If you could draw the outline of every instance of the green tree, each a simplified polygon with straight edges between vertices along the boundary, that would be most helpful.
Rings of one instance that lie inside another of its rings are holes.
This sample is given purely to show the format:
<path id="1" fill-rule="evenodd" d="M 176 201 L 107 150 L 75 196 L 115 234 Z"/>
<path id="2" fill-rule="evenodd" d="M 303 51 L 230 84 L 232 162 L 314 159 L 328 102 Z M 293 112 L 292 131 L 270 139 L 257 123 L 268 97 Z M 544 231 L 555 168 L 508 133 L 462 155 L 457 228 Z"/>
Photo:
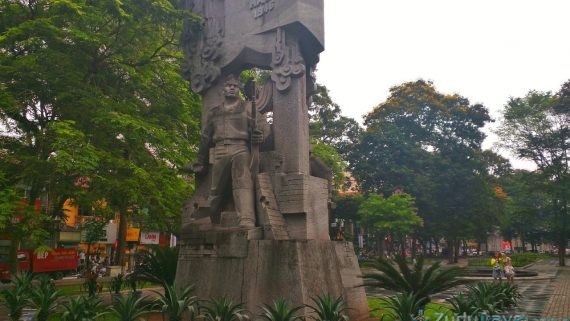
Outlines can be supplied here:
<path id="1" fill-rule="evenodd" d="M 320 159 L 331 169 L 333 178 L 333 185 L 336 190 L 340 189 L 345 179 L 346 161 L 346 156 L 352 145 L 357 140 L 361 130 L 360 125 L 353 119 L 341 115 L 341 110 L 339 105 L 334 102 L 330 96 L 327 88 L 323 85 L 317 84 L 315 93 L 312 97 L 311 103 L 309 107 L 309 133 L 311 137 L 312 155 Z"/>
<path id="2" fill-rule="evenodd" d="M 342 219 L 356 221 L 360 219 L 358 212 L 360 206 L 364 200 L 364 197 L 360 194 L 353 195 L 346 195 L 338 196 L 334 198 L 335 207 L 331 211 L 333 218 L 337 218 Z"/>
<path id="3" fill-rule="evenodd" d="M 510 99 L 506 105 L 502 115 L 503 120 L 497 132 L 501 138 L 502 146 L 514 152 L 518 157 L 533 161 L 542 177 L 544 190 L 551 198 L 550 204 L 552 211 L 550 230 L 554 236 L 559 249 L 559 264 L 564 267 L 565 263 L 564 255 L 570 228 L 568 220 L 568 200 L 570 196 L 570 178 L 569 163 L 570 141 L 570 116 L 568 105 L 570 98 L 570 81 L 567 81 L 556 95 L 546 92 L 531 91 L 524 97 Z"/>
<path id="4" fill-rule="evenodd" d="M 87 254 L 91 253 L 91 245 L 99 241 L 106 236 L 106 232 L 105 228 L 108 222 L 104 219 L 97 218 L 93 218 L 85 221 L 82 225 L 82 242 L 87 244 Z M 87 266 L 86 270 L 90 271 L 91 260 L 87 260 Z"/>
<path id="5" fill-rule="evenodd" d="M 348 160 L 352 171 L 366 191 L 390 193 L 397 188 L 401 188 L 415 197 L 419 215 L 423 218 L 426 224 L 420 236 L 425 239 L 430 238 L 436 240 L 445 235 L 451 255 L 457 254 L 459 241 L 474 233 L 473 218 L 481 215 L 489 205 L 490 186 L 485 175 L 486 168 L 477 155 L 481 153 L 481 144 L 485 136 L 481 129 L 490 119 L 487 109 L 479 104 L 471 104 L 469 100 L 457 94 L 448 95 L 438 92 L 431 82 L 420 80 L 393 87 L 388 98 L 365 117 L 366 130 L 349 155 Z M 455 260 L 457 255 L 452 255 L 451 259 Z"/>
<path id="6" fill-rule="evenodd" d="M 311 155 L 319 159 L 330 169 L 332 177 L 332 186 L 337 190 L 342 187 L 345 179 L 345 170 L 346 166 L 345 162 L 335 148 L 325 143 L 321 142 L 317 140 L 313 140 L 311 146 Z"/>
<path id="7" fill-rule="evenodd" d="M 186 83 L 179 73 L 182 55 L 178 47 L 179 32 L 186 14 L 177 9 L 177 0 L 73 1 L 38 0 L 34 1 L 2 0 L 0 7 L 0 150 L 5 151 L 0 164 L 10 183 L 28 186 L 30 203 L 43 191 L 50 191 L 50 199 L 57 201 L 48 205 L 56 215 L 65 199 L 72 198 L 79 204 L 90 205 L 102 199 L 110 211 L 120 214 L 119 244 L 116 261 L 123 262 L 127 221 L 141 217 L 163 230 L 176 230 L 182 201 L 191 191 L 188 183 L 178 173 L 177 168 L 192 161 L 199 132 L 199 98 L 189 93 Z M 191 25 L 199 21 L 189 16 Z"/>
<path id="8" fill-rule="evenodd" d="M 334 102 L 330 96 L 329 91 L 324 85 L 317 84 L 315 93 L 312 97 L 312 102 L 309 108 L 310 122 L 310 136 L 322 142 L 335 148 L 343 157 L 346 156 L 352 145 L 358 138 L 361 131 L 361 126 L 354 119 L 341 115 L 341 110 L 339 105 Z"/>
<path id="9" fill-rule="evenodd" d="M 542 178 L 540 174 L 522 170 L 518 170 L 511 175 L 507 176 L 502 179 L 506 201 L 505 210 L 503 214 L 499 219 L 501 229 L 505 235 L 510 233 L 519 237 L 522 243 L 524 251 L 527 243 L 531 244 L 533 250 L 536 250 L 536 246 L 547 236 L 544 232 L 548 230 L 549 199 L 542 189 Z"/>
<path id="10" fill-rule="evenodd" d="M 405 193 L 397 193 L 385 198 L 381 195 L 373 194 L 369 195 L 361 204 L 358 213 L 361 217 L 364 223 L 373 228 L 377 236 L 378 255 L 383 256 L 383 251 L 382 247 L 385 235 L 389 235 L 394 239 L 400 240 L 401 252 L 405 257 L 405 245 L 404 238 L 423 224 L 422 220 L 417 214 L 417 210 L 415 207 L 413 197 Z"/>

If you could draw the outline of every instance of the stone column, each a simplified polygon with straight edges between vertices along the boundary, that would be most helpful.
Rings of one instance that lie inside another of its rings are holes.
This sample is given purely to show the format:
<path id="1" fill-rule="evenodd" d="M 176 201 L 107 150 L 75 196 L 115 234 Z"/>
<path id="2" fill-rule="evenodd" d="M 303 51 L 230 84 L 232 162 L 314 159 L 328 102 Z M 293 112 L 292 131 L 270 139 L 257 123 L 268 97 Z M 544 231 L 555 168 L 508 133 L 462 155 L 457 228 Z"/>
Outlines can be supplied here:
<path id="1" fill-rule="evenodd" d="M 308 109 L 306 99 L 306 68 L 300 52 L 298 40 L 281 29 L 277 29 L 275 48 L 273 56 L 272 67 L 272 79 L 275 83 L 273 96 L 275 149 L 283 158 L 283 172 L 287 174 L 291 173 L 309 175 L 309 136 Z"/>

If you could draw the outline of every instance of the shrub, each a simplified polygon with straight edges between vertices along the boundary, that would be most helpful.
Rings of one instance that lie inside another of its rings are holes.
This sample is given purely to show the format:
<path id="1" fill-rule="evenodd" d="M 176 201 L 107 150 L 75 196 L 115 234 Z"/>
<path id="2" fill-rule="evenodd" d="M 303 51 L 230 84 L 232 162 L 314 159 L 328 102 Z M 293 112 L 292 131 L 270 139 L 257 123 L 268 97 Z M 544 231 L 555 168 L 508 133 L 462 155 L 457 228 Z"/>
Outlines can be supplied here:
<path id="1" fill-rule="evenodd" d="M 173 285 L 176 275 L 178 256 L 178 248 L 169 248 L 153 247 L 151 251 L 144 250 L 137 252 L 138 260 L 140 263 L 135 269 L 132 275 L 135 279 L 162 285 L 166 289 L 166 285 Z"/>
<path id="2" fill-rule="evenodd" d="M 112 293 L 116 294 L 120 294 L 121 289 L 122 290 L 124 282 L 124 279 L 123 274 L 118 274 L 118 275 L 114 277 L 111 279 L 111 283 L 109 289 L 111 292 Z"/>
<path id="3" fill-rule="evenodd" d="M 119 298 L 115 301 L 114 305 L 110 308 L 111 312 L 117 317 L 118 321 L 137 321 L 141 320 L 143 316 L 154 311 L 148 303 L 144 301 L 146 297 L 140 297 L 131 292 L 128 296 Z"/>
<path id="4" fill-rule="evenodd" d="M 95 297 L 91 297 L 79 296 L 70 299 L 67 303 L 63 304 L 64 310 L 61 316 L 61 321 L 75 321 L 96 320 L 106 314 L 105 309 L 102 302 L 99 298 Z"/>
<path id="5" fill-rule="evenodd" d="M 453 312 L 459 314 L 465 313 L 471 316 L 484 312 L 489 315 L 493 315 L 499 313 L 504 312 L 516 306 L 521 296 L 516 286 L 506 283 L 491 283 L 480 282 L 469 286 L 468 290 L 465 294 L 461 294 L 449 300 L 452 306 Z"/>
<path id="6" fill-rule="evenodd" d="M 303 306 L 289 307 L 286 300 L 282 299 L 278 299 L 273 302 L 273 305 L 264 304 L 262 307 L 262 311 L 263 311 L 260 315 L 261 319 L 268 321 L 295 321 L 303 318 L 300 316 L 296 316 L 295 313 L 304 307 Z"/>
<path id="7" fill-rule="evenodd" d="M 421 257 L 410 267 L 404 257 L 398 256 L 393 262 L 385 259 L 381 258 L 372 263 L 367 265 L 379 271 L 372 273 L 365 273 L 364 277 L 373 282 L 367 282 L 367 285 L 377 286 L 397 292 L 415 296 L 418 301 L 422 303 L 422 309 L 429 301 L 429 296 L 433 294 L 441 292 L 464 282 L 458 278 L 463 274 L 463 270 L 457 267 L 453 267 L 446 269 L 441 268 L 441 263 L 437 262 L 424 269 L 424 259 Z"/>
<path id="8" fill-rule="evenodd" d="M 202 311 L 201 316 L 205 321 L 244 321 L 249 319 L 249 312 L 243 308 L 243 303 L 234 304 L 232 300 L 225 297 L 217 299 L 210 299 L 206 304 L 201 307 Z"/>
<path id="9" fill-rule="evenodd" d="M 425 307 L 427 299 L 425 297 L 421 298 L 416 297 L 416 295 L 412 293 L 402 293 L 394 297 L 391 297 L 386 299 L 387 304 L 386 309 L 392 310 L 387 314 L 396 320 L 405 321 L 415 321 L 418 313 Z"/>
<path id="10" fill-rule="evenodd" d="M 197 311 L 197 300 L 195 296 L 191 296 L 192 287 L 188 286 L 180 291 L 176 291 L 176 288 L 172 285 L 167 285 L 164 290 L 164 294 L 155 291 L 159 296 L 155 303 L 160 311 L 168 316 L 168 321 L 181 321 L 186 313 L 192 315 Z M 191 317 L 190 320 L 195 319 Z"/>
<path id="11" fill-rule="evenodd" d="M 322 296 L 317 296 L 317 298 L 312 298 L 313 305 L 307 305 L 308 308 L 316 315 L 312 318 L 316 321 L 348 321 L 348 316 L 344 313 L 347 309 L 343 299 L 341 295 L 336 299 L 328 294 L 326 294 Z"/>
<path id="12" fill-rule="evenodd" d="M 29 300 L 31 306 L 37 310 L 35 316 L 35 320 L 40 321 L 46 321 L 51 314 L 59 305 L 58 300 L 60 296 L 60 292 L 56 290 L 53 281 L 47 277 L 44 276 L 39 279 L 39 284 L 32 289 L 31 294 Z"/>

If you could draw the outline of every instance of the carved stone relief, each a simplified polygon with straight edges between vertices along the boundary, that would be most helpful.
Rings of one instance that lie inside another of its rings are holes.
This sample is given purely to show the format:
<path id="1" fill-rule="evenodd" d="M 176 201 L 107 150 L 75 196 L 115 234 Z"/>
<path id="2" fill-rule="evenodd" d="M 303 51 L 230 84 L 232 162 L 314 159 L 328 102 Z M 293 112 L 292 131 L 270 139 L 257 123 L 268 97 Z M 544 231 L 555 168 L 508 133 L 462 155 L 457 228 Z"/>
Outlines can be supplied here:
<path id="1" fill-rule="evenodd" d="M 297 48 L 295 44 L 288 45 L 286 41 L 286 35 L 284 30 L 280 28 L 277 28 L 275 44 L 271 65 L 272 71 L 271 78 L 274 82 L 276 87 L 279 92 L 286 92 L 289 88 L 291 84 L 291 77 L 298 78 L 305 74 L 305 67 L 303 59 L 299 52 L 299 48 Z"/>

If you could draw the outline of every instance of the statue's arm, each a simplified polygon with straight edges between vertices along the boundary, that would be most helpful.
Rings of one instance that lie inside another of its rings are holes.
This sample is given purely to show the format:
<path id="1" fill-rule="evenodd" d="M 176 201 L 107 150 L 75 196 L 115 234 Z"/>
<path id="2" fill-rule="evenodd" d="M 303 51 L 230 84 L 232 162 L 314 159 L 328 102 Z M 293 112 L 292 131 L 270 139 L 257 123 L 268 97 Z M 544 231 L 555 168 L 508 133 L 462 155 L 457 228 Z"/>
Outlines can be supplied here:
<path id="1" fill-rule="evenodd" d="M 264 142 L 268 138 L 270 134 L 270 127 L 267 121 L 267 118 L 265 114 L 257 113 L 256 118 L 255 125 L 252 121 L 251 124 L 252 134 L 251 139 L 254 144 L 260 144 Z"/>
<path id="2" fill-rule="evenodd" d="M 213 125 L 211 119 L 211 115 L 212 114 L 208 113 L 201 134 L 201 138 L 197 157 L 197 161 L 196 165 L 207 166 L 209 158 L 209 151 L 212 140 L 213 132 Z"/>
<path id="3" fill-rule="evenodd" d="M 258 127 L 261 128 L 262 133 L 263 137 L 263 141 L 264 141 L 270 136 L 271 132 L 271 127 L 268 122 L 267 119 L 266 114 L 262 114 L 260 113 L 258 117 Z"/>
<path id="4" fill-rule="evenodd" d="M 201 137 L 198 150 L 197 159 L 195 163 L 185 165 L 182 169 L 184 172 L 201 174 L 207 171 L 209 160 L 209 151 L 212 140 L 213 132 L 213 126 L 211 120 L 210 114 L 208 114 L 205 120 L 201 133 Z"/>

